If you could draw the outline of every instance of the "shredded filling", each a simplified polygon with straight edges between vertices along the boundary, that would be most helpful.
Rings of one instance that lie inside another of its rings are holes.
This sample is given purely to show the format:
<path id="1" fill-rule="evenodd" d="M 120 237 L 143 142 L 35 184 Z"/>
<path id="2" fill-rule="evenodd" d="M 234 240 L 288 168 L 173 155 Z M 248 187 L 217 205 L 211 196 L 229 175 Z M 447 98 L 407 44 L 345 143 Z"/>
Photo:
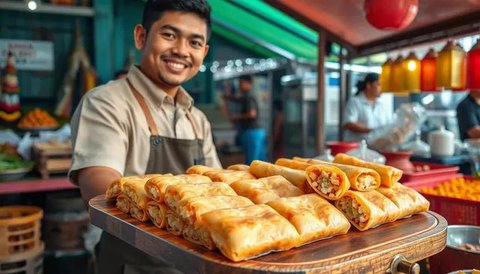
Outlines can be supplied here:
<path id="1" fill-rule="evenodd" d="M 177 216 L 173 214 L 168 214 L 167 217 L 167 230 L 171 233 L 178 236 L 179 235 L 181 235 L 183 230 L 183 225 L 184 225 L 181 219 Z"/>
<path id="2" fill-rule="evenodd" d="M 369 174 L 362 174 L 358 177 L 359 187 L 359 188 L 363 190 L 375 188 L 376 186 L 376 184 L 375 177 Z"/>
<path id="3" fill-rule="evenodd" d="M 347 218 L 360 227 L 364 227 L 368 221 L 368 218 L 363 208 L 356 200 L 351 198 L 352 197 L 342 197 L 339 201 L 339 208 L 347 217 Z"/>
<path id="4" fill-rule="evenodd" d="M 312 187 L 316 188 L 322 193 L 332 198 L 336 197 L 341 194 L 340 183 L 340 177 L 338 174 L 328 171 L 321 170 L 315 171 L 310 173 L 309 176 L 312 180 Z"/>
<path id="5" fill-rule="evenodd" d="M 119 209 L 123 212 L 125 213 L 129 213 L 130 209 L 130 205 L 128 201 L 129 200 L 123 199 L 117 199 L 117 203 L 116 204 Z"/>
<path id="6" fill-rule="evenodd" d="M 155 200 L 158 199 L 158 192 L 156 188 L 157 187 L 152 187 L 154 186 L 150 187 L 149 191 L 151 195 Z"/>

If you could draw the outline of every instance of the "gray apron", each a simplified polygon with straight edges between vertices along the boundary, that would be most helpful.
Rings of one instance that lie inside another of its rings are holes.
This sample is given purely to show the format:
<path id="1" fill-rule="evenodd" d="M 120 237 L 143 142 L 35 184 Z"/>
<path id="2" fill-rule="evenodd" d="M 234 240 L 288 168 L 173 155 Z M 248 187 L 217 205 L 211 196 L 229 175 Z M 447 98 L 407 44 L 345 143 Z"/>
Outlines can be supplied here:
<path id="1" fill-rule="evenodd" d="M 155 122 L 142 96 L 127 78 L 127 81 L 146 118 L 149 128 L 151 134 L 150 139 L 150 153 L 147 168 L 144 174 L 159 173 L 170 173 L 179 174 L 184 173 L 187 168 L 193 165 L 200 164 L 204 164 L 203 143 L 203 139 L 194 122 L 189 111 L 186 111 L 187 117 L 191 123 L 195 136 L 195 140 L 178 139 L 160 136 Z M 163 260 L 151 256 L 108 233 L 103 232 L 98 248 L 98 255 L 97 274 L 131 274 L 150 273 L 154 274 L 161 273 L 181 273 Z"/>

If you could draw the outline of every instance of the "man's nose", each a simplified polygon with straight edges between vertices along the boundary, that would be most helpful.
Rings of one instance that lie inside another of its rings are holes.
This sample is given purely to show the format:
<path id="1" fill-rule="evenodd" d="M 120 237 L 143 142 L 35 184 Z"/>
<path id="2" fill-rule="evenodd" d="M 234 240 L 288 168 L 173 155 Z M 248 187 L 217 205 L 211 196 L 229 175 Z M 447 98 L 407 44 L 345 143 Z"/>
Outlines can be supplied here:
<path id="1" fill-rule="evenodd" d="M 185 39 L 178 39 L 174 46 L 172 50 L 173 53 L 179 56 L 184 57 L 188 56 L 188 41 Z"/>

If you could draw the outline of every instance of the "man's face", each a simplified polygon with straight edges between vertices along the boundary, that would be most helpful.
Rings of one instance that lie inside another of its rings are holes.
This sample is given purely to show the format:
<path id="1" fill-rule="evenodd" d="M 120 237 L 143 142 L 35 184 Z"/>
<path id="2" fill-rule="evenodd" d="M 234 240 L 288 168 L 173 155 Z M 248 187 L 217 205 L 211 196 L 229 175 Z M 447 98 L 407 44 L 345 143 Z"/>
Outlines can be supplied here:
<path id="1" fill-rule="evenodd" d="M 381 89 L 379 80 L 377 80 L 370 83 L 367 83 L 367 88 L 366 92 L 370 92 L 370 94 L 376 97 L 379 97 L 381 94 Z"/>
<path id="2" fill-rule="evenodd" d="M 252 82 L 247 80 L 240 79 L 239 82 L 239 89 L 244 93 L 249 93 L 251 90 L 253 86 Z"/>
<path id="3" fill-rule="evenodd" d="M 136 44 L 137 48 L 142 50 L 142 56 L 140 66 L 143 72 L 153 81 L 164 88 L 173 88 L 178 86 L 187 81 L 196 75 L 208 51 L 207 38 L 207 26 L 204 20 L 194 13 L 189 13 L 173 11 L 166 11 L 160 19 L 155 22 L 147 33 L 143 27 L 136 27 L 135 34 Z M 137 36 L 137 28 L 140 33 Z"/>

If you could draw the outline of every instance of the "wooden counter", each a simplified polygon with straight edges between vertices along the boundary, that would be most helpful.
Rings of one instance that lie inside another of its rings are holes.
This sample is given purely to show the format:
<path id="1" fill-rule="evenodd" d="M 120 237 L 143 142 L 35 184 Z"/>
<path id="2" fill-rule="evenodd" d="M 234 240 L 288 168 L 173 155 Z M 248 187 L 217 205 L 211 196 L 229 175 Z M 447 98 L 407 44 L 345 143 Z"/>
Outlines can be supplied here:
<path id="1" fill-rule="evenodd" d="M 447 221 L 441 216 L 432 212 L 419 214 L 412 217 L 377 227 L 364 232 L 360 232 L 352 228 L 348 234 L 319 241 L 286 251 L 273 253 L 250 260 L 237 263 L 232 262 L 217 251 L 210 251 L 203 247 L 189 242 L 180 237 L 175 236 L 148 223 L 142 223 L 119 211 L 112 202 L 107 202 L 102 195 L 94 198 L 90 201 L 90 211 L 92 223 L 104 230 L 155 257 L 162 257 L 173 264 L 177 268 L 186 273 L 282 273 L 286 272 L 303 273 L 370 273 L 375 272 L 384 273 L 389 267 L 392 258 L 398 254 L 403 254 L 409 261 L 417 261 L 440 252 L 446 245 Z"/>
<path id="2" fill-rule="evenodd" d="M 78 188 L 70 182 L 66 176 L 61 178 L 41 179 L 26 180 L 6 182 L 0 182 L 0 195 L 11 194 L 30 193 L 35 192 L 54 191 L 72 189 Z"/>

